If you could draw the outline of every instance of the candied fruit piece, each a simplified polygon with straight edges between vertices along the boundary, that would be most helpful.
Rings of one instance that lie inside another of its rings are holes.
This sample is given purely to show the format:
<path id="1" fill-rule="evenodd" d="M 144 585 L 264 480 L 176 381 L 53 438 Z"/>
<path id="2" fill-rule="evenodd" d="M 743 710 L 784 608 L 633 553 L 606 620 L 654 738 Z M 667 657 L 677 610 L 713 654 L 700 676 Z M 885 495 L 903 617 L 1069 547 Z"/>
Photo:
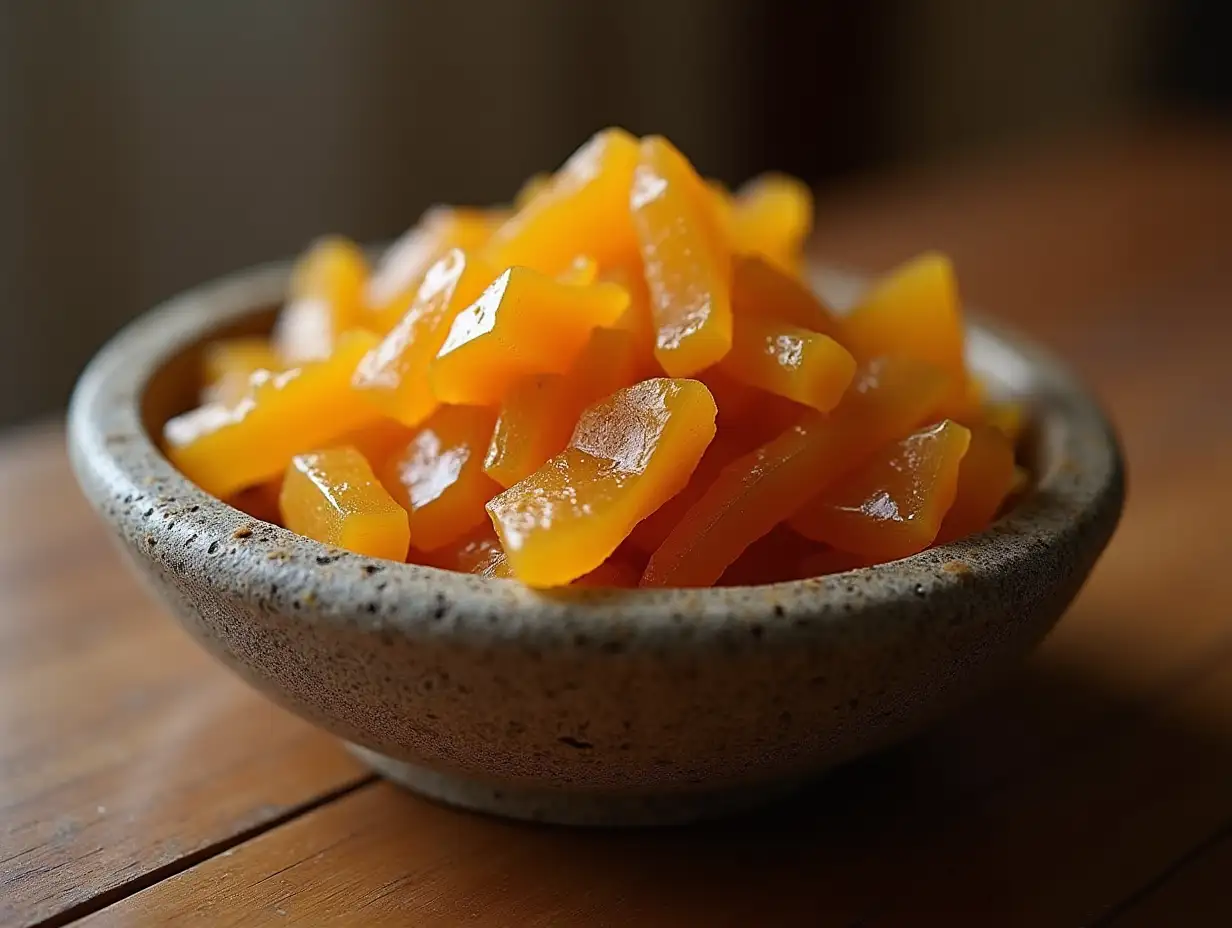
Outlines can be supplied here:
<path id="1" fill-rule="evenodd" d="M 437 206 L 427 211 L 418 223 L 406 232 L 388 248 L 378 263 L 368 283 L 364 296 L 367 311 L 364 317 L 364 326 L 382 335 L 391 330 L 404 316 L 415 300 L 430 270 L 451 251 L 458 249 L 470 255 L 476 254 L 508 214 L 496 210 L 464 209 Z"/>
<path id="2" fill-rule="evenodd" d="M 570 587 L 589 588 L 637 588 L 641 571 L 637 566 L 622 559 L 618 555 L 614 555 L 593 570 L 566 585 Z M 474 567 L 466 572 L 478 574 L 489 578 L 516 579 L 512 566 L 497 542 L 495 553 L 488 560 L 476 563 Z"/>
<path id="3" fill-rule="evenodd" d="M 627 387 L 589 408 L 580 418 L 568 448 L 525 479 L 492 499 L 486 507 L 517 579 L 532 587 L 564 586 L 598 567 L 616 550 L 635 525 L 684 487 L 715 432 L 715 403 L 704 385 L 697 381 L 657 378 Z"/>
<path id="4" fill-rule="evenodd" d="M 736 432 L 719 427 L 685 486 L 637 524 L 629 535 L 628 544 L 644 555 L 651 555 L 659 548 L 681 518 L 702 496 L 723 469 L 753 448 L 757 443 Z M 721 420 L 723 413 L 720 405 L 717 417 Z"/>
<path id="5" fill-rule="evenodd" d="M 282 483 L 282 474 L 276 478 L 241 490 L 227 500 L 229 504 L 250 516 L 272 524 L 282 524 L 279 506 L 279 499 Z"/>
<path id="6" fill-rule="evenodd" d="M 457 314 L 439 352 L 428 369 L 432 393 L 444 403 L 487 405 L 498 404 L 514 382 L 522 376 L 539 373 L 566 373 L 596 328 L 612 325 L 628 307 L 628 293 L 611 282 L 576 286 L 561 283 L 528 268 L 514 266 L 499 276 L 475 302 Z"/>
<path id="7" fill-rule="evenodd" d="M 420 551 L 412 546 L 409 558 L 412 562 L 464 573 L 482 573 L 504 560 L 504 554 L 496 534 L 489 521 L 485 517 L 480 524 L 456 540 L 429 553 Z"/>
<path id="8" fill-rule="evenodd" d="M 990 525 L 1013 487 L 1015 471 L 1014 452 L 1009 440 L 996 428 L 989 426 L 972 426 L 970 432 L 971 439 L 958 471 L 956 496 L 937 534 L 937 543 L 944 543 L 958 539 L 982 530 Z"/>
<path id="9" fill-rule="evenodd" d="M 706 179 L 705 184 L 710 194 L 713 214 L 719 234 L 728 242 L 734 242 L 734 206 L 731 193 L 724 183 L 715 179 Z M 734 243 L 735 247 L 739 247 L 739 243 Z"/>
<path id="10" fill-rule="evenodd" d="M 983 419 L 985 423 L 1001 432 L 1008 440 L 1011 445 L 1017 445 L 1026 429 L 1026 412 L 1020 403 L 1008 401 L 995 401 L 985 404 L 983 411 Z"/>
<path id="11" fill-rule="evenodd" d="M 627 332 L 633 341 L 638 375 L 627 383 L 662 376 L 663 372 L 654 355 L 656 337 L 650 305 L 650 296 L 642 270 L 639 257 L 635 267 L 615 266 L 600 269 L 599 280 L 613 283 L 623 288 L 629 294 L 629 305 L 611 327 Z"/>
<path id="12" fill-rule="evenodd" d="M 783 526 L 776 526 L 768 534 L 754 542 L 728 567 L 716 582 L 716 586 L 750 586 L 791 581 L 800 577 L 799 566 L 803 558 L 816 551 L 817 546 Z"/>
<path id="13" fill-rule="evenodd" d="M 959 478 L 959 470 L 971 438 L 970 430 L 948 419 L 918 431 L 878 451 L 860 467 L 802 508 L 791 520 L 791 527 L 805 537 L 878 561 L 894 560 L 920 552 L 933 543 L 943 520 L 955 500 Z"/>
<path id="14" fill-rule="evenodd" d="M 721 363 L 702 372 L 695 377 L 706 385 L 715 400 L 718 411 L 718 420 L 721 431 L 742 420 L 752 412 L 755 413 L 755 406 L 764 395 L 762 391 L 736 379 L 724 370 Z"/>
<path id="15" fill-rule="evenodd" d="M 701 373 L 697 378 L 707 385 L 716 401 L 720 434 L 732 437 L 743 443 L 745 452 L 773 437 L 794 423 L 807 411 L 808 407 L 737 380 L 725 372 L 722 364 Z"/>
<path id="16" fill-rule="evenodd" d="M 643 140 L 629 201 L 640 246 L 656 332 L 656 357 L 663 370 L 673 377 L 689 377 L 722 360 L 732 345 L 731 256 L 717 217 L 712 194 L 681 153 L 660 136 Z"/>
<path id="17" fill-rule="evenodd" d="M 499 556 L 484 564 L 480 565 L 472 572 L 488 578 L 509 579 L 516 579 L 510 564 L 502 549 Z"/>
<path id="18" fill-rule="evenodd" d="M 497 536 L 489 521 L 485 518 L 473 532 L 461 539 L 454 555 L 455 565 L 452 569 L 468 573 L 480 573 L 504 558 L 504 553 Z"/>
<path id="19" fill-rule="evenodd" d="M 630 589 L 637 588 L 641 572 L 636 566 L 625 561 L 617 555 L 614 555 L 593 570 L 572 582 L 571 586 L 589 588 L 612 589 Z"/>
<path id="20" fill-rule="evenodd" d="M 967 375 L 964 357 L 964 336 L 958 292 L 952 264 L 946 256 L 938 253 L 927 253 L 904 264 L 879 281 L 843 321 L 842 341 L 859 360 L 883 356 L 904 356 L 930 362 L 943 370 L 951 380 L 944 406 L 946 414 L 957 416 L 967 407 Z"/>
<path id="21" fill-rule="evenodd" d="M 478 297 L 497 275 L 485 261 L 457 248 L 449 251 L 429 269 L 415 297 L 400 320 L 361 362 L 355 373 L 354 386 L 376 409 L 408 426 L 418 426 L 440 405 L 429 386 L 429 367 L 449 332 L 449 328 L 460 311 Z"/>
<path id="22" fill-rule="evenodd" d="M 505 489 L 526 477 L 567 446 L 581 413 L 590 405 L 635 380 L 638 370 L 633 340 L 629 333 L 618 329 L 597 329 L 568 373 L 536 375 L 516 382 L 504 398 L 484 464 L 485 472 Z"/>
<path id="23" fill-rule="evenodd" d="M 824 412 L 836 406 L 853 378 L 856 368 L 855 359 L 843 346 L 827 335 L 754 314 L 741 314 L 735 318 L 732 349 L 719 365 L 724 372 L 744 383 Z"/>
<path id="24" fill-rule="evenodd" d="M 602 266 L 624 263 L 637 252 L 637 242 L 628 211 L 628 195 L 638 154 L 638 141 L 620 128 L 600 131 L 572 155 L 550 180 L 492 235 L 486 255 L 498 267 L 526 266 L 552 276 L 564 270 L 580 251 L 591 256 Z"/>
<path id="25" fill-rule="evenodd" d="M 732 201 L 731 212 L 732 235 L 738 250 L 763 255 L 784 271 L 794 274 L 800 273 L 802 246 L 812 229 L 813 199 L 810 189 L 798 179 L 781 174 L 771 173 L 753 179 L 741 187 Z"/>
<path id="26" fill-rule="evenodd" d="M 749 315 L 780 320 L 795 326 L 825 334 L 841 342 L 843 338 L 843 325 L 826 304 L 802 282 L 776 267 L 760 255 L 738 255 L 733 258 L 732 283 L 732 302 L 736 316 Z"/>
<path id="27" fill-rule="evenodd" d="M 513 203 L 515 209 L 519 210 L 525 207 L 534 199 L 550 187 L 552 180 L 552 174 L 545 172 L 541 172 L 532 175 L 524 182 L 515 195 Z"/>
<path id="28" fill-rule="evenodd" d="M 284 524 L 290 530 L 330 545 L 372 557 L 403 561 L 407 555 L 409 536 L 407 515 L 376 478 L 366 459 L 353 447 L 343 446 L 294 456 L 286 470 L 279 498 L 279 504 Z"/>
<path id="29" fill-rule="evenodd" d="M 748 451 L 775 438 L 798 423 L 801 419 L 815 411 L 794 402 L 772 395 L 762 393 L 756 404 L 742 417 L 735 422 L 731 429 L 733 436 L 744 442 Z"/>
<path id="30" fill-rule="evenodd" d="M 283 367 L 328 358 L 342 332 L 361 325 L 364 289 L 367 283 L 368 267 L 362 250 L 354 243 L 339 237 L 328 237 L 318 241 L 300 258 L 292 273 L 287 303 L 276 322 L 272 337 L 274 349 Z"/>
<path id="31" fill-rule="evenodd" d="M 841 324 L 820 299 L 805 286 L 757 255 L 738 255 L 733 262 L 734 340 L 732 350 L 717 368 L 745 384 L 824 412 L 834 407 L 854 376 L 856 362 L 840 343 Z M 725 395 L 715 394 L 719 404 L 721 422 L 726 423 Z M 764 395 L 755 399 L 757 413 L 764 415 L 766 408 Z M 701 378 L 708 383 L 709 371 Z"/>
<path id="32" fill-rule="evenodd" d="M 843 572 L 870 565 L 869 560 L 852 553 L 829 547 L 818 547 L 814 545 L 812 550 L 802 556 L 797 565 L 797 577 L 801 579 L 819 577 Z"/>
<path id="33" fill-rule="evenodd" d="M 485 515 L 484 504 L 501 488 L 483 473 L 483 459 L 492 434 L 496 411 L 481 407 L 442 406 L 420 427 L 402 450 L 395 453 L 377 468 L 378 475 L 393 497 L 408 513 L 411 543 L 417 550 L 431 553 L 459 539 L 483 522 Z"/>
<path id="34" fill-rule="evenodd" d="M 882 446 L 928 420 L 943 397 L 948 380 L 934 365 L 908 358 L 886 358 L 869 361 L 858 373 L 842 402 L 829 414 L 810 412 L 777 437 L 725 467 L 697 502 L 686 512 L 650 560 L 641 585 L 695 587 L 712 585 L 748 546 L 797 511 L 810 498 L 846 475 Z"/>
<path id="35" fill-rule="evenodd" d="M 584 255 L 579 255 L 570 263 L 568 267 L 557 276 L 557 280 L 563 284 L 578 286 L 586 286 L 594 283 L 597 279 L 599 268 L 597 262 L 591 257 Z"/>
<path id="36" fill-rule="evenodd" d="M 225 406 L 233 406 L 247 394 L 251 375 L 261 370 L 275 372 L 282 369 L 282 364 L 268 339 L 259 335 L 224 339 L 210 343 L 205 347 L 202 366 L 205 386 L 202 392 L 202 403 L 219 403 Z"/>
<path id="37" fill-rule="evenodd" d="M 382 419 L 347 432 L 331 442 L 331 446 L 351 446 L 360 452 L 374 470 L 390 456 L 404 448 L 414 434 L 414 430 L 394 420 Z"/>
<path id="38" fill-rule="evenodd" d="M 376 336 L 362 330 L 352 330 L 343 334 L 332 357 L 275 374 L 254 375 L 248 394 L 232 408 L 212 403 L 171 419 L 163 429 L 168 456 L 175 466 L 204 490 L 222 498 L 242 489 L 278 476 L 293 455 L 329 445 L 342 434 L 375 423 L 379 417 L 351 388 L 351 378 L 359 361 L 376 343 Z"/>

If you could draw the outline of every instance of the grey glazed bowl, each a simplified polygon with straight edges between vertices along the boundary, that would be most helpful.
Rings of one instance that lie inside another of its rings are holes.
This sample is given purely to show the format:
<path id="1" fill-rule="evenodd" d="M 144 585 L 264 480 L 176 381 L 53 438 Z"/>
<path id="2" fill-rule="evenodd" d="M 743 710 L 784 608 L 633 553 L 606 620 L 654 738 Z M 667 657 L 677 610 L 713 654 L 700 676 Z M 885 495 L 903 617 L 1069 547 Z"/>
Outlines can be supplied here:
<path id="1" fill-rule="evenodd" d="M 332 549 L 246 515 L 199 490 L 168 463 L 151 440 L 169 416 L 194 404 L 199 346 L 213 335 L 265 328 L 284 289 L 286 265 L 248 271 L 192 291 L 147 314 L 118 334 L 89 365 L 73 396 L 69 422 L 71 459 L 84 492 L 152 587 L 193 637 L 261 692 L 339 737 L 382 774 L 443 802 L 507 816 L 572 824 L 670 823 L 721 815 L 772 798 L 838 764 L 917 729 L 1036 645 L 1070 603 L 1113 531 L 1122 505 L 1122 466 L 1114 437 L 1095 403 L 1060 365 L 1032 345 L 984 324 L 971 327 L 971 363 L 1001 391 L 1030 403 L 1037 487 L 1013 512 L 983 534 L 894 563 L 813 580 L 750 588 L 538 594 L 513 583 L 372 559 Z"/>

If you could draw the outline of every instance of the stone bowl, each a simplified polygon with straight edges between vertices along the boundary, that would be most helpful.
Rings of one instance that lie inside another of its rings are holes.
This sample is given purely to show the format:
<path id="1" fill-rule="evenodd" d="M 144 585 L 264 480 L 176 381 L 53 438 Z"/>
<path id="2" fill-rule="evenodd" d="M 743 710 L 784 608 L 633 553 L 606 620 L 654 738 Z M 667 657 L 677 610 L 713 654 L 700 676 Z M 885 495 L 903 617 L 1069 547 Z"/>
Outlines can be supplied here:
<path id="1" fill-rule="evenodd" d="M 897 562 L 816 579 L 745 588 L 536 593 L 518 584 L 358 556 L 256 520 L 198 489 L 166 460 L 154 440 L 167 418 L 194 405 L 201 345 L 212 337 L 268 329 L 289 271 L 282 265 L 251 270 L 196 289 L 148 313 L 120 332 L 92 361 L 76 388 L 68 420 L 72 464 L 86 496 L 169 611 L 208 651 L 267 696 L 347 742 L 359 757 L 389 778 L 444 803 L 516 818 L 593 826 L 663 824 L 719 816 L 783 795 L 829 768 L 912 733 L 1021 658 L 1052 627 L 1074 597 L 1114 530 L 1123 502 L 1123 470 L 1116 439 L 1096 403 L 1061 365 L 1032 344 L 987 323 L 971 324 L 969 360 L 998 392 L 1029 404 L 1035 487 L 1012 512 L 981 534 Z"/>

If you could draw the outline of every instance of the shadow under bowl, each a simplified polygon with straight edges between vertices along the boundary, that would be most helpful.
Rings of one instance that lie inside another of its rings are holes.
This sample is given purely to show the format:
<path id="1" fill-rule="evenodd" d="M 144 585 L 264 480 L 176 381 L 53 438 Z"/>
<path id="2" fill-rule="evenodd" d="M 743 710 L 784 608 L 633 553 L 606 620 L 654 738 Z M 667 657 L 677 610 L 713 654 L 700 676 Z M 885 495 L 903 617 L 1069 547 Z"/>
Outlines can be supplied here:
<path id="1" fill-rule="evenodd" d="M 194 638 L 262 693 L 337 736 L 380 773 L 440 801 L 515 818 L 590 825 L 664 824 L 718 816 L 764 802 L 838 764 L 916 731 L 1031 650 L 1067 608 L 1112 534 L 1122 507 L 1123 473 L 1117 442 L 1096 403 L 1059 363 L 1025 340 L 985 322 L 970 325 L 968 360 L 994 391 L 1029 405 L 1034 489 L 1015 509 L 983 533 L 900 561 L 821 578 L 758 587 L 537 593 L 518 584 L 369 558 L 334 549 L 252 518 L 200 490 L 169 463 L 152 440 L 167 418 L 195 404 L 201 347 L 215 336 L 267 329 L 285 287 L 287 264 L 242 273 L 183 294 L 125 327 L 92 361 L 75 390 L 69 417 L 70 453 L 82 489 L 142 575 Z M 852 279 L 831 276 L 820 285 L 829 294 L 856 286 Z"/>

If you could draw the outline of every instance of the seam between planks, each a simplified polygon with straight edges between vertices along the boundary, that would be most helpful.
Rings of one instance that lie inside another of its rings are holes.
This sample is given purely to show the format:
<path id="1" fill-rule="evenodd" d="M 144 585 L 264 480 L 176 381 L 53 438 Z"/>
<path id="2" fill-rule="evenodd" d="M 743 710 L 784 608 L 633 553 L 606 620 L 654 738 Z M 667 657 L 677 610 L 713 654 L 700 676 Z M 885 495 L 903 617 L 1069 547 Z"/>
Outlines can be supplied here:
<path id="1" fill-rule="evenodd" d="M 1110 928 L 1122 916 L 1127 914 L 1164 887 L 1194 863 L 1232 837 L 1232 818 L 1225 821 L 1205 838 L 1181 854 L 1142 886 L 1117 903 L 1112 906 L 1096 919 L 1090 923 L 1089 928 Z"/>
<path id="2" fill-rule="evenodd" d="M 30 925 L 30 928 L 61 928 L 111 906 L 252 840 L 262 835 L 345 797 L 371 786 L 380 779 L 376 774 L 369 774 L 291 808 L 281 814 L 162 865 Z"/>

